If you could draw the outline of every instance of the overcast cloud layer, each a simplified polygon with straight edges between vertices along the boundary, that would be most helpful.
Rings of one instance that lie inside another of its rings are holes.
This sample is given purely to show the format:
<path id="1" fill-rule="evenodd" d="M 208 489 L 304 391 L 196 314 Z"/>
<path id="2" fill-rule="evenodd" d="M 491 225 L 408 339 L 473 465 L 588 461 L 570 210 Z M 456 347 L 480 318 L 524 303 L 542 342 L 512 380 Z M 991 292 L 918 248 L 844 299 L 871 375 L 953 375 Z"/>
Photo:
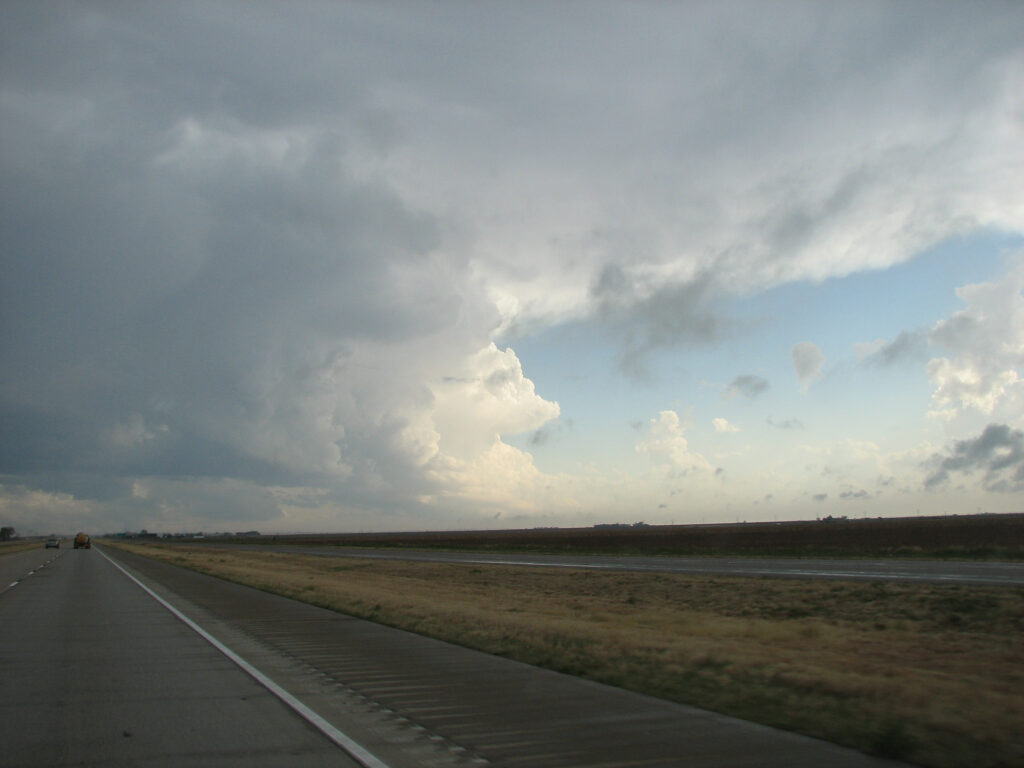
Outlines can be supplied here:
<path id="1" fill-rule="evenodd" d="M 633 511 L 611 501 L 699 488 L 730 474 L 688 443 L 686 416 L 652 403 L 644 435 L 623 451 L 652 460 L 650 473 L 632 478 L 544 473 L 508 435 L 547 435 L 562 411 L 515 354 L 517 341 L 567 321 L 591 324 L 617 347 L 619 375 L 643 387 L 658 351 L 719 344 L 746 331 L 720 308 L 724 299 L 756 295 L 777 285 L 886 269 L 952 237 L 983 231 L 1024 232 L 1024 7 L 1015 3 L 448 4 L 203 2 L 191 3 L 6 3 L 0 34 L 0 425 L 0 515 L 23 530 L 149 528 L 376 529 L 480 524 L 503 515 L 590 522 Z M 1021 471 L 999 457 L 1020 455 L 1019 369 L 1024 362 L 1020 267 L 989 283 L 960 290 L 964 308 L 927 331 L 912 328 L 861 351 L 884 366 L 916 353 L 935 394 L 921 409 L 950 424 L 971 408 L 989 421 L 961 425 L 969 433 L 903 461 L 918 473 L 899 481 L 934 488 L 977 466 L 992 492 L 1020 489 Z M 783 384 L 737 361 L 726 399 L 761 402 Z M 790 339 L 797 384 L 807 392 L 831 363 L 814 341 Z M 715 431 L 740 436 L 741 428 L 719 416 Z M 775 426 L 802 424 L 794 415 L 777 413 Z"/>

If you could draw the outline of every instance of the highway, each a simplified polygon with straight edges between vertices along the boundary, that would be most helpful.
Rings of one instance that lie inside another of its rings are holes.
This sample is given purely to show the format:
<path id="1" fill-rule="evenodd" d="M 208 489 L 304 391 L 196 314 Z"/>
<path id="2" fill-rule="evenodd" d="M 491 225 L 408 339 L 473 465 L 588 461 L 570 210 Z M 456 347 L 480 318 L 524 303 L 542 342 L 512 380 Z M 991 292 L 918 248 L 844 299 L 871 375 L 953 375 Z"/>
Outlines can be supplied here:
<path id="1" fill-rule="evenodd" d="M 43 549 L 0 557 L 0 571 L 5 577 L 0 609 L 0 765 L 13 768 L 41 766 L 267 766 L 358 766 L 324 737 L 106 561 L 97 550 Z"/>
<path id="2" fill-rule="evenodd" d="M 66 550 L 58 549 L 44 549 L 41 542 L 39 548 L 0 556 L 0 594 L 18 584 L 22 579 L 29 578 L 37 570 L 45 567 Z"/>
<path id="3" fill-rule="evenodd" d="M 923 582 L 970 585 L 1024 586 L 1024 562 L 887 559 L 868 560 L 854 559 L 694 557 L 519 554 L 392 549 L 376 549 L 348 547 L 264 544 L 256 545 L 230 544 L 236 548 L 326 556 L 411 561 L 542 567 L 727 576 L 760 576 L 906 582 Z"/>
<path id="4" fill-rule="evenodd" d="M 0 572 L 7 580 L 0 596 L 0 766 L 260 766 L 283 765 L 391 768 L 439 768 L 509 766 L 513 768 L 729 766 L 872 768 L 897 765 L 827 743 L 558 674 L 374 624 L 116 550 L 98 547 L 88 550 L 37 551 L 0 557 Z"/>

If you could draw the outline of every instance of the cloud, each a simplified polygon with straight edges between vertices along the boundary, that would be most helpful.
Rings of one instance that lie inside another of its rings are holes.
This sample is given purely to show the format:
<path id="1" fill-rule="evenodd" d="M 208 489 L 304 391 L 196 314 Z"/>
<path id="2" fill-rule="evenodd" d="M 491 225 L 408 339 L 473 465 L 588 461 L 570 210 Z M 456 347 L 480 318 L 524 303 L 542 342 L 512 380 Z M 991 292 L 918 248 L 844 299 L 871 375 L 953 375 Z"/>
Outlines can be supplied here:
<path id="1" fill-rule="evenodd" d="M 654 287 L 641 287 L 617 265 L 609 264 L 602 269 L 592 289 L 599 316 L 620 342 L 619 368 L 631 377 L 643 379 L 648 376 L 646 360 L 651 351 L 686 343 L 706 344 L 721 338 L 730 324 L 710 308 L 711 284 L 708 276 L 698 276 L 694 280 Z"/>
<path id="2" fill-rule="evenodd" d="M 794 418 L 790 418 L 777 422 L 771 417 L 767 417 L 765 423 L 778 429 L 787 430 L 801 430 L 805 429 L 804 424 L 798 419 Z"/>
<path id="3" fill-rule="evenodd" d="M 926 455 L 915 451 L 895 452 L 873 442 L 853 439 L 846 437 L 810 445 L 801 445 L 799 451 L 806 459 L 803 468 L 806 473 L 806 483 L 830 492 L 832 498 L 842 501 L 879 499 L 886 494 L 877 486 L 882 485 L 880 478 L 892 478 L 896 476 L 918 476 L 920 462 Z M 899 507 L 894 503 L 892 507 L 895 512 Z"/>
<path id="4" fill-rule="evenodd" d="M 821 367 L 825 359 L 819 348 L 811 342 L 801 342 L 792 347 L 792 357 L 795 370 L 800 381 L 802 391 L 806 391 L 814 379 L 821 377 Z"/>
<path id="5" fill-rule="evenodd" d="M 957 296 L 968 306 L 936 325 L 929 334 L 929 341 L 946 349 L 951 356 L 931 359 L 927 367 L 930 381 L 937 387 L 932 398 L 932 407 L 937 412 L 970 408 L 991 415 L 1001 402 L 1016 403 L 1021 394 L 1020 369 L 1024 363 L 1024 263 L 1020 262 L 998 281 L 960 287 Z"/>
<path id="6" fill-rule="evenodd" d="M 739 330 L 726 311 L 730 299 L 796 280 L 820 280 L 896 264 L 953 235 L 989 228 L 1024 230 L 1020 200 L 1021 10 L 1015 6 L 789 7 L 751 25 L 752 5 L 655 6 L 642 15 L 610 3 L 584 18 L 569 6 L 480 8 L 404 4 L 401 11 L 341 4 L 278 5 L 226 2 L 211 4 L 72 4 L 58 14 L 37 3 L 9 3 L 1 26 L 0 151 L 0 304 L 4 333 L 0 353 L 0 469 L 6 485 L 77 502 L 112 520 L 151 519 L 148 498 L 212 509 L 229 489 L 244 488 L 261 516 L 316 510 L 318 524 L 333 519 L 417 519 L 424 499 L 486 487 L 488 474 L 531 476 L 529 454 L 512 454 L 499 435 L 542 430 L 559 412 L 515 357 L 515 335 L 569 321 L 594 324 L 618 343 L 620 369 L 643 378 L 654 350 L 716 342 Z M 1013 387 L 1004 356 L 990 370 L 953 337 L 952 328 L 932 335 L 950 351 L 933 373 L 937 404 L 987 403 Z M 297 505 L 264 488 L 321 489 L 316 505 Z M 738 376 L 734 393 L 754 398 L 763 380 Z M 804 387 L 821 368 L 806 357 L 798 371 Z"/>
<path id="7" fill-rule="evenodd" d="M 487 449 L 469 459 L 445 457 L 431 463 L 431 471 L 439 480 L 438 491 L 423 500 L 431 505 L 461 508 L 490 508 L 496 510 L 512 510 L 522 513 L 536 513 L 544 510 L 543 498 L 551 505 L 551 495 L 544 490 L 550 483 L 535 466 L 530 455 L 495 439 Z"/>
<path id="8" fill-rule="evenodd" d="M 927 341 L 927 334 L 922 331 L 903 331 L 891 342 L 881 339 L 872 342 L 855 344 L 858 359 L 869 364 L 885 367 L 896 365 L 906 361 L 912 361 L 923 357 L 926 351 Z"/>
<path id="9" fill-rule="evenodd" d="M 850 490 L 844 491 L 839 494 L 839 498 L 846 500 L 862 500 L 871 498 L 871 494 L 861 488 L 857 490 Z"/>
<path id="10" fill-rule="evenodd" d="M 499 436 L 534 432 L 559 416 L 559 404 L 545 400 L 536 393 L 533 382 L 524 375 L 520 361 L 511 347 L 500 351 L 493 343 L 467 359 L 457 374 L 433 385 L 432 429 L 436 430 L 438 450 L 463 459 L 471 459 L 490 447 Z"/>
<path id="11" fill-rule="evenodd" d="M 715 468 L 701 455 L 690 451 L 678 413 L 672 410 L 664 410 L 659 413 L 658 418 L 649 420 L 647 435 L 636 447 L 637 451 L 648 455 L 658 462 L 671 466 L 674 472 L 683 475 L 694 473 L 714 473 Z"/>
<path id="12" fill-rule="evenodd" d="M 896 21 L 919 17 L 910 8 L 879 15 L 846 12 L 826 26 L 816 10 L 779 17 L 778 24 L 756 29 L 736 22 L 748 9 L 736 5 L 732 11 L 689 14 L 683 39 L 648 28 L 644 45 L 648 90 L 635 90 L 635 70 L 603 59 L 589 60 L 595 75 L 583 82 L 554 139 L 526 127 L 515 133 L 535 154 L 534 161 L 505 180 L 542 180 L 548 191 L 542 197 L 513 204 L 514 214 L 541 202 L 548 207 L 543 221 L 558 222 L 555 235 L 511 224 L 500 257 L 483 265 L 498 281 L 509 305 L 534 315 L 563 315 L 580 302 L 578 274 L 588 275 L 587 285 L 628 287 L 621 304 L 646 312 L 643 302 L 661 285 L 690 285 L 698 275 L 712 275 L 713 290 L 738 291 L 799 279 L 818 279 L 898 262 L 948 234 L 998 216 L 1018 221 L 1022 211 L 1012 201 L 1013 169 L 1020 169 L 1015 147 L 1015 67 L 1020 55 L 1005 18 L 971 19 L 978 55 L 993 64 L 984 78 L 936 55 L 944 36 L 968 20 L 948 7 L 895 38 Z M 721 67 L 715 84 L 666 75 L 664 54 L 681 46 L 696 60 L 715 59 Z M 612 26 L 632 31 L 636 22 L 599 13 L 593 25 L 578 28 L 580 50 L 595 46 Z M 944 170 L 952 186 L 938 187 L 933 152 L 959 159 Z M 870 59 L 846 37 L 854 29 L 874 41 Z M 735 52 L 753 49 L 770 51 L 753 71 Z M 553 279 L 525 281 L 524 257 L 537 272 Z M 618 109 L 609 110 L 598 97 L 616 92 Z M 982 108 L 992 122 L 963 119 Z M 614 160 L 607 164 L 588 164 L 599 152 Z M 502 202 L 515 200 L 516 189 L 503 189 Z M 965 217 L 942 210 L 950 199 Z M 679 21 L 670 10 L 658 22 Z M 920 60 L 932 62 L 932 69 L 916 70 Z M 956 98 L 950 103 L 950 82 L 957 82 Z M 617 280 L 604 280 L 612 263 Z M 713 47 L 702 35 L 717 32 Z M 794 77 L 793 71 L 827 73 Z M 509 82 L 513 97 L 519 82 Z"/>
<path id="13" fill-rule="evenodd" d="M 547 444 L 551 437 L 551 430 L 546 428 L 542 428 L 535 431 L 530 437 L 530 444 L 533 446 L 541 446 Z"/>
<path id="14" fill-rule="evenodd" d="M 102 499 L 92 498 L 81 487 L 75 488 L 76 493 L 47 491 L 19 484 L 0 484 L 0 513 L 24 534 L 40 534 L 81 530 L 100 532 L 147 529 L 151 531 L 230 530 L 261 528 L 280 518 L 280 506 L 272 490 L 246 481 L 208 477 L 186 478 L 148 477 L 122 485 L 118 494 L 108 494 Z"/>
<path id="15" fill-rule="evenodd" d="M 770 386 L 768 381 L 761 377 L 751 374 L 744 374 L 736 377 L 733 381 L 727 388 L 725 394 L 728 399 L 737 396 L 741 396 L 752 399 L 768 390 Z"/>
<path id="16" fill-rule="evenodd" d="M 727 420 L 723 418 L 714 418 L 713 421 L 714 428 L 716 432 L 725 433 L 736 433 L 741 431 L 740 428 L 732 424 Z"/>
<path id="17" fill-rule="evenodd" d="M 943 485 L 954 472 L 971 476 L 976 470 L 984 473 L 982 484 L 987 491 L 1010 492 L 1024 490 L 1024 432 L 1011 428 L 1004 424 L 989 424 L 977 438 L 957 441 L 945 456 L 935 453 L 926 464 L 931 471 L 925 482 L 925 488 L 933 489 Z"/>
<path id="18" fill-rule="evenodd" d="M 566 433 L 572 430 L 574 423 L 573 419 L 566 419 L 556 422 L 547 424 L 530 435 L 529 442 L 531 446 L 541 446 L 546 445 L 555 437 Z"/>

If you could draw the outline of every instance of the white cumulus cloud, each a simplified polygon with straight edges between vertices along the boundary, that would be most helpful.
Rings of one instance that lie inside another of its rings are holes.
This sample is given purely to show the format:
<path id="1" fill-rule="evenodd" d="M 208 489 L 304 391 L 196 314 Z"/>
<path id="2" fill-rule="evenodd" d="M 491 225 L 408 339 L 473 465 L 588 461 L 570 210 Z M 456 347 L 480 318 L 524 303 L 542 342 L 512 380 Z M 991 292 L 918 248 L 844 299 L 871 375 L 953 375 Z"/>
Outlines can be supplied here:
<path id="1" fill-rule="evenodd" d="M 664 463 L 683 474 L 691 472 L 714 472 L 714 467 L 701 455 L 689 450 L 688 441 L 684 435 L 685 429 L 677 412 L 673 410 L 662 410 L 656 419 L 650 419 L 646 438 L 637 444 L 637 451 L 648 455 L 657 462 Z"/>
<path id="2" fill-rule="evenodd" d="M 533 382 L 525 376 L 519 359 L 511 348 L 502 350 L 492 343 L 465 359 L 461 368 L 432 386 L 434 393 L 433 419 L 438 435 L 438 447 L 442 452 L 464 459 L 472 459 L 487 449 L 502 435 L 520 434 L 538 429 L 559 416 L 559 405 L 544 399 L 536 393 Z"/>
<path id="3" fill-rule="evenodd" d="M 1022 385 L 1019 372 L 1024 364 L 1024 263 L 1019 263 L 998 281 L 965 286 L 957 289 L 957 295 L 967 306 L 936 325 L 929 334 L 929 341 L 944 348 L 949 355 L 932 359 L 927 366 L 929 378 L 936 388 L 932 398 L 932 406 L 935 412 L 975 409 L 985 414 L 992 414 L 1001 403 L 1014 402 L 1020 397 Z"/>

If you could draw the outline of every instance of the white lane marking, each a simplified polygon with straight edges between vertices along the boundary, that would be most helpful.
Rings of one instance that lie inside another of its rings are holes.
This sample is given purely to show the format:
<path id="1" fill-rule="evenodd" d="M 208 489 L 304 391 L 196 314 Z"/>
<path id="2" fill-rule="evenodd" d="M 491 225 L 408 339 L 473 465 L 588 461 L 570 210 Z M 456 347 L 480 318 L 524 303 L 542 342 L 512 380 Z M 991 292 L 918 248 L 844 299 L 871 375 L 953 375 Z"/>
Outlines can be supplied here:
<path id="1" fill-rule="evenodd" d="M 97 548 L 101 555 L 175 616 L 267 689 L 341 748 L 365 768 L 391 768 L 388 765 L 341 731 L 249 663 L 243 659 L 162 598 L 102 550 Z"/>
<path id="2" fill-rule="evenodd" d="M 57 555 L 34 569 L 29 571 L 18 579 L 12 582 L 5 587 L 0 594 L 4 593 L 10 589 L 18 585 L 28 577 L 34 574 L 38 570 L 43 568 L 56 559 Z"/>

